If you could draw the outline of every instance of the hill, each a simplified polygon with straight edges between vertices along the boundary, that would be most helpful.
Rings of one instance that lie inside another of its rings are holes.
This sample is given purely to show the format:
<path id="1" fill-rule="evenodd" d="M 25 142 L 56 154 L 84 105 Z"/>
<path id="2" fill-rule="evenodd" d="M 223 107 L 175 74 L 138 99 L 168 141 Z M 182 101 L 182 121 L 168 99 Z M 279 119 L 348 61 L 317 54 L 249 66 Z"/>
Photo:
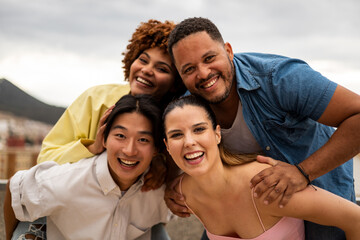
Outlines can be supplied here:
<path id="1" fill-rule="evenodd" d="M 0 111 L 9 112 L 17 116 L 25 117 L 25 118 L 50 124 L 55 124 L 59 118 L 65 110 L 65 108 L 49 105 L 38 100 L 25 92 L 13 84 L 9 81 L 5 79 L 0 79 Z"/>

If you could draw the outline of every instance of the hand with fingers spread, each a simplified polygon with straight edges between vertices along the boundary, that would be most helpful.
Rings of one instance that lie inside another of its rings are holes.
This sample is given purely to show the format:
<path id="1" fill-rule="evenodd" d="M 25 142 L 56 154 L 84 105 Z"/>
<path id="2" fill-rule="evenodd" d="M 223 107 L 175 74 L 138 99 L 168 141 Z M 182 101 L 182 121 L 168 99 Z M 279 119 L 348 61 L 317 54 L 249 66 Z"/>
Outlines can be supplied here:
<path id="1" fill-rule="evenodd" d="M 144 184 L 141 189 L 144 192 L 157 189 L 162 186 L 162 185 L 165 181 L 167 172 L 166 162 L 166 158 L 164 154 L 160 153 L 155 156 L 152 160 L 149 171 L 145 174 L 144 179 Z"/>
<path id="2" fill-rule="evenodd" d="M 165 191 L 164 198 L 166 204 L 169 209 L 176 215 L 180 217 L 190 217 L 190 213 L 189 209 L 185 206 L 185 200 L 183 196 L 178 192 L 176 190 L 181 178 L 181 174 L 171 182 L 167 184 Z"/>
<path id="3" fill-rule="evenodd" d="M 103 116 L 100 119 L 99 123 L 95 140 L 92 144 L 87 146 L 87 148 L 90 152 L 94 154 L 94 155 L 102 153 L 105 149 L 103 145 L 103 135 L 106 125 L 106 123 L 105 123 L 108 117 L 115 105 L 112 106 L 104 112 Z"/>
<path id="4" fill-rule="evenodd" d="M 254 187 L 254 197 L 260 198 L 269 188 L 273 188 L 267 194 L 264 198 L 264 204 L 270 204 L 280 197 L 279 206 L 281 208 L 286 205 L 294 193 L 305 189 L 308 184 L 307 180 L 300 172 L 295 166 L 279 161 L 273 159 L 269 157 L 258 156 L 256 161 L 263 163 L 267 163 L 273 167 L 265 169 L 252 178 L 250 183 L 251 187 Z"/>

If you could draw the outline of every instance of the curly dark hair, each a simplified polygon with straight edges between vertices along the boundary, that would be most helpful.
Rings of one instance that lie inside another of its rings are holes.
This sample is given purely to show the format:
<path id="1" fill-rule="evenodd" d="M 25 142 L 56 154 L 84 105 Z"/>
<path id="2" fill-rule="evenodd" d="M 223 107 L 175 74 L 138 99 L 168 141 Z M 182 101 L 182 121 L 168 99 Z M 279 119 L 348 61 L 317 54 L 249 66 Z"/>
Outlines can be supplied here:
<path id="1" fill-rule="evenodd" d="M 204 31 L 209 34 L 209 35 L 213 40 L 218 41 L 222 43 L 224 43 L 224 41 L 220 32 L 214 23 L 209 20 L 210 19 L 199 17 L 194 17 L 192 18 L 188 18 L 184 20 L 178 24 L 176 26 L 171 33 L 169 37 L 168 44 L 168 51 L 171 57 L 173 62 L 174 62 L 173 53 L 172 49 L 175 44 L 184 38 L 190 35 L 195 33 Z"/>
<path id="2" fill-rule="evenodd" d="M 133 34 L 126 49 L 128 49 L 122 54 L 124 55 L 123 64 L 124 71 L 125 81 L 129 81 L 130 69 L 132 64 L 139 56 L 143 52 L 148 49 L 157 47 L 163 50 L 167 55 L 168 45 L 168 41 L 171 31 L 175 28 L 175 24 L 171 21 L 167 21 L 163 22 L 157 20 L 151 19 L 146 22 L 141 22 L 140 24 Z M 175 79 L 174 84 L 176 91 L 175 93 L 167 93 L 163 98 L 162 104 L 166 104 L 175 98 L 179 97 L 185 93 L 186 89 L 174 64 L 172 64 Z"/>
<path id="3" fill-rule="evenodd" d="M 133 34 L 127 46 L 127 50 L 123 53 L 124 57 L 123 61 L 124 67 L 123 65 L 125 78 L 127 82 L 130 74 L 130 68 L 132 64 L 139 56 L 143 52 L 148 49 L 158 47 L 163 50 L 167 54 L 167 49 L 168 39 L 170 32 L 174 29 L 175 25 L 173 22 L 167 21 L 163 23 L 157 20 L 151 19 L 147 22 L 141 22 L 140 24 Z"/>

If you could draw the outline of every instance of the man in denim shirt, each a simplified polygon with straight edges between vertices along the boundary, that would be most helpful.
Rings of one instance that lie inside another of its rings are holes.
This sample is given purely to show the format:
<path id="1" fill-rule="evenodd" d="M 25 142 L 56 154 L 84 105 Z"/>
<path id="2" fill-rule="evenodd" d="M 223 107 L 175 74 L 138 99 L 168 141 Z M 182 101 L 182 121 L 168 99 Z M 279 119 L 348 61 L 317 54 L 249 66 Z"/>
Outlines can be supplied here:
<path id="1" fill-rule="evenodd" d="M 264 170 L 252 179 L 251 184 L 255 189 L 255 196 L 259 197 L 270 188 L 263 204 L 269 204 L 279 198 L 279 207 L 286 204 L 294 192 L 302 190 L 310 183 L 328 190 L 350 200 L 355 201 L 352 157 L 359 153 L 360 145 L 360 96 L 330 81 L 319 73 L 313 70 L 303 61 L 275 55 L 252 53 L 243 53 L 234 55 L 230 44 L 224 42 L 220 33 L 212 22 L 203 18 L 191 18 L 183 21 L 172 31 L 169 41 L 169 51 L 184 83 L 190 92 L 200 96 L 210 103 L 220 125 L 224 130 L 230 129 L 228 135 L 223 136 L 225 146 L 236 152 L 260 152 L 272 158 L 258 157 L 259 161 L 272 163 L 273 167 Z M 306 239 L 346 239 L 341 230 L 306 222 Z M 185 216 L 187 210 L 174 203 L 177 195 L 169 189 L 165 197 L 169 207 L 180 216 Z"/>

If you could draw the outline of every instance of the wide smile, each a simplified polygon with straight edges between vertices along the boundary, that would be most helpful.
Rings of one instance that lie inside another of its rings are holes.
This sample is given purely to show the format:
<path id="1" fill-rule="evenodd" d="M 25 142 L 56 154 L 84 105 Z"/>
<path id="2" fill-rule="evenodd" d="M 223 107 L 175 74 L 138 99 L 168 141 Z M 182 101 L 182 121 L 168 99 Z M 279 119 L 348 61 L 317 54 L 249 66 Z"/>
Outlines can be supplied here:
<path id="1" fill-rule="evenodd" d="M 199 163 L 203 160 L 204 152 L 200 151 L 195 152 L 189 153 L 188 153 L 184 155 L 185 160 L 190 164 L 195 165 L 193 164 L 197 164 Z"/>
<path id="2" fill-rule="evenodd" d="M 154 84 L 150 81 L 144 78 L 140 77 L 136 77 L 135 80 L 140 83 L 148 87 L 154 87 Z"/>
<path id="3" fill-rule="evenodd" d="M 121 165 L 127 168 L 134 168 L 141 162 L 139 161 L 131 161 L 119 158 L 117 158 L 117 159 L 120 164 Z"/>
<path id="4" fill-rule="evenodd" d="M 211 88 L 218 80 L 219 79 L 219 75 L 217 75 L 213 77 L 209 80 L 205 82 L 200 85 L 200 88 L 205 89 Z"/>

